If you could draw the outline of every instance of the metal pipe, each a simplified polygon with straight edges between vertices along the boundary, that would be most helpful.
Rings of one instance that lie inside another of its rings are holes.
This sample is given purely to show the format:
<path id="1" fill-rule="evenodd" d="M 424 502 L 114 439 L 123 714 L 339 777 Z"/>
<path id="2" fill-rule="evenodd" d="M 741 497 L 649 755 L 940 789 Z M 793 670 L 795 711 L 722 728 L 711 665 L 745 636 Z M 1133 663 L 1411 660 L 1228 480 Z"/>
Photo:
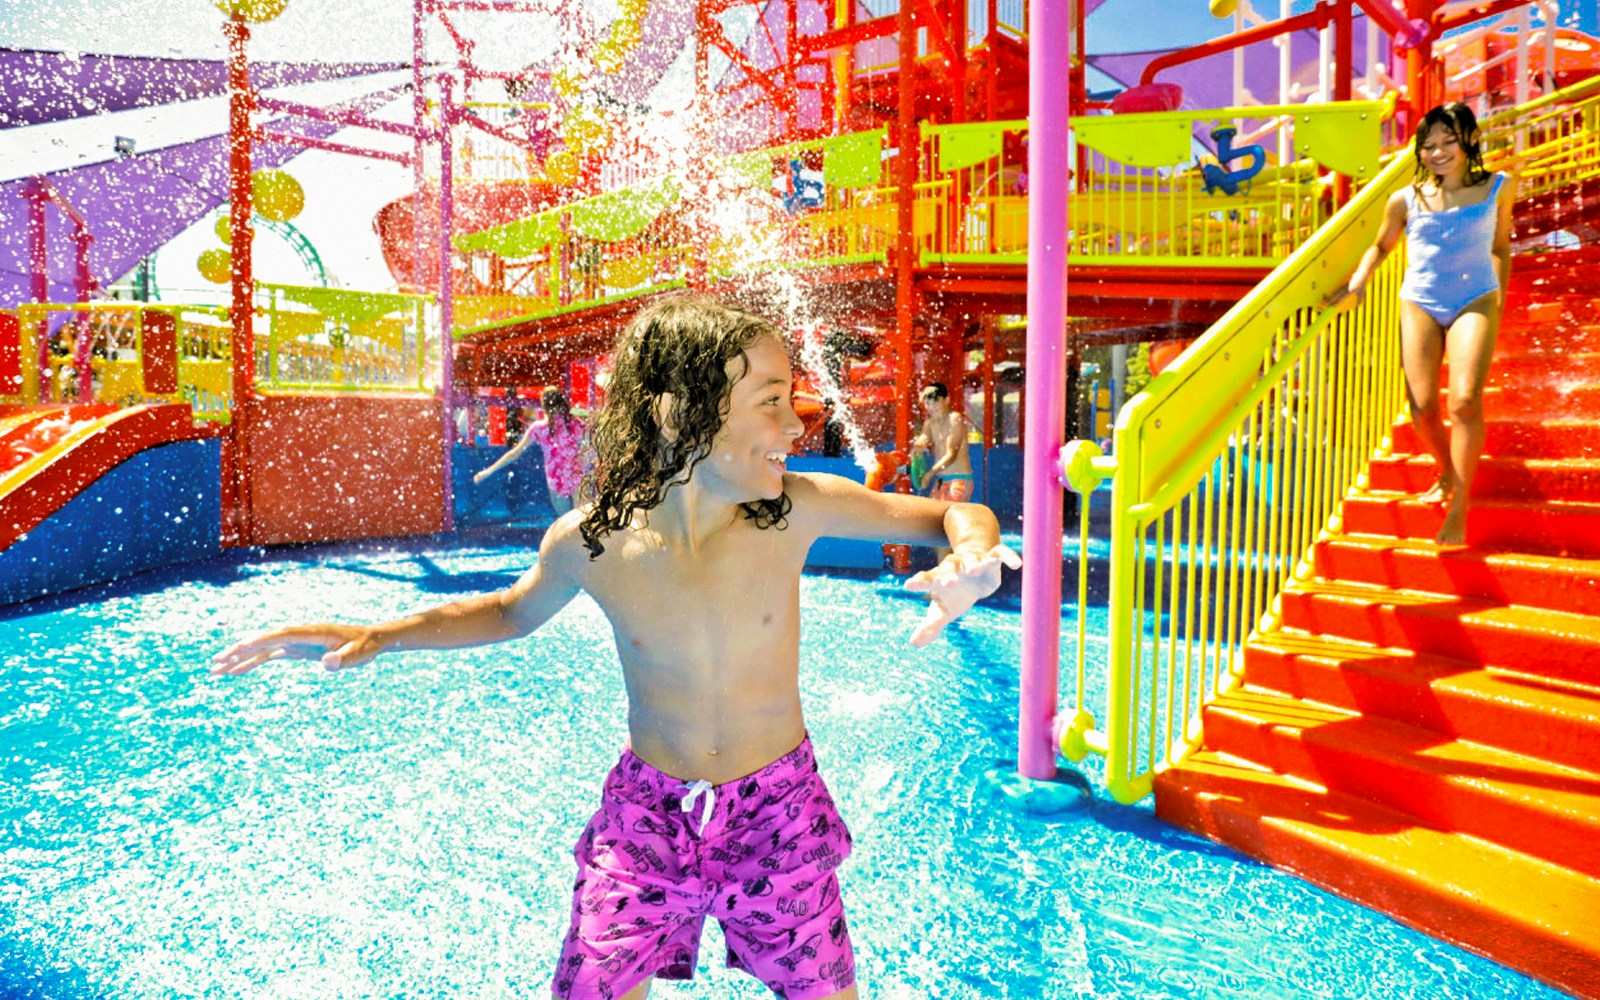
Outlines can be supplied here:
<path id="1" fill-rule="evenodd" d="M 440 195 L 440 319 L 441 353 L 440 392 L 442 417 L 443 477 L 443 529 L 447 532 L 454 530 L 453 492 L 454 400 L 454 321 L 453 254 L 453 164 L 452 129 L 456 113 L 453 97 L 453 80 L 448 74 L 440 78 L 442 116 Z"/>
<path id="2" fill-rule="evenodd" d="M 411 164 L 412 158 L 410 154 L 359 147 L 318 138 L 283 132 L 263 127 L 254 130 L 254 138 L 260 142 L 297 146 L 348 155 L 362 156 L 394 162 L 407 166 Z"/>

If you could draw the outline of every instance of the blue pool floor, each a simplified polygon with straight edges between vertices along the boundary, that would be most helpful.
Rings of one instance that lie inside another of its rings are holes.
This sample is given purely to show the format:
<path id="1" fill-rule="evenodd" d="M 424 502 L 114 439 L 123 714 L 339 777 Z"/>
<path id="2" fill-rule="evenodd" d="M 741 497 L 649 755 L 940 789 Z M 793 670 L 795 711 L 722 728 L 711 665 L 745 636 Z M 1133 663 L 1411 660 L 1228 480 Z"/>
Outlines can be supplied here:
<path id="1" fill-rule="evenodd" d="M 0 856 L 0 996 L 41 998 L 298 997 L 515 997 L 544 995 L 565 923 L 573 872 L 570 851 L 625 734 L 623 692 L 608 627 L 595 605 L 581 598 L 529 640 L 477 650 L 396 654 L 366 668 L 329 675 L 308 664 L 275 664 L 239 679 L 210 676 L 208 657 L 245 632 L 309 617 L 369 621 L 510 583 L 534 558 L 528 540 L 507 532 L 492 543 L 468 540 L 241 554 L 0 611 L 0 726 L 4 732 Z M 803 581 L 802 696 L 824 771 L 856 841 L 842 872 L 864 998 L 908 998 L 1225 997 L 1435 998 L 1556 997 L 1555 991 L 1157 821 L 1148 806 L 1119 806 L 1098 793 L 1058 818 L 1025 817 L 1003 807 L 991 776 L 1014 757 L 1020 622 L 1015 604 L 984 605 L 927 650 L 906 645 L 922 605 L 891 577 L 808 575 Z M 709 928 L 694 985 L 659 984 L 653 996 L 725 1000 L 768 995 L 752 980 L 722 968 L 720 935 Z M 1083 774 L 1098 789 L 1093 757 Z"/>

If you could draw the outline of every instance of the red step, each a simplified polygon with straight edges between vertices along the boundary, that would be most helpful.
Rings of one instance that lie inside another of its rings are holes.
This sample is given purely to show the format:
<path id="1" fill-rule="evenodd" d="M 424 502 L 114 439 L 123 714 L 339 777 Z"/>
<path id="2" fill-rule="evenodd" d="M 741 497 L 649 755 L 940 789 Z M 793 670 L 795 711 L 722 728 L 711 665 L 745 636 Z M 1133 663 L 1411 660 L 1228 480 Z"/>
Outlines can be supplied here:
<path id="1" fill-rule="evenodd" d="M 1514 549 L 1585 558 L 1600 558 L 1600 503 L 1563 500 L 1534 502 L 1514 500 L 1488 499 L 1474 501 L 1468 520 L 1467 542 L 1474 547 L 1509 550 Z M 1436 537 L 1445 515 L 1442 505 L 1420 503 L 1413 495 L 1377 492 L 1346 497 L 1342 505 L 1345 532 L 1431 540 Z"/>
<path id="2" fill-rule="evenodd" d="M 1480 462 L 1471 493 L 1475 498 L 1559 501 L 1600 501 L 1600 457 L 1581 459 L 1545 459 L 1486 456 Z M 1369 485 L 1372 490 L 1391 493 L 1419 494 L 1431 487 L 1437 478 L 1437 465 L 1430 457 L 1415 455 L 1393 455 L 1372 459 L 1369 470 Z"/>
<path id="3" fill-rule="evenodd" d="M 1581 349 L 1570 351 L 1536 352 L 1509 354 L 1496 354 L 1492 361 L 1486 386 L 1545 386 L 1549 391 L 1558 393 L 1570 386 L 1591 384 L 1600 372 L 1600 350 Z"/>
<path id="4" fill-rule="evenodd" d="M 1314 545 L 1314 579 L 1292 583 L 1278 598 L 1275 622 L 1246 643 L 1243 686 L 1204 707 L 1202 747 L 1156 777 L 1156 813 L 1396 918 L 1580 995 L 1600 998 L 1600 297 L 1592 293 L 1600 246 L 1519 258 L 1485 392 L 1486 447 L 1474 484 L 1467 547 L 1442 548 L 1432 542 L 1443 521 L 1443 505 L 1418 502 L 1439 472 L 1408 422 L 1394 425 L 1392 454 L 1369 461 L 1365 490 L 1343 499 L 1340 533 Z"/>
<path id="5" fill-rule="evenodd" d="M 1285 628 L 1252 641 L 1245 654 L 1246 674 L 1250 686 L 1414 726 L 1455 739 L 1463 739 L 1576 767 L 1592 767 L 1600 758 L 1600 687 L 1554 681 L 1498 667 L 1485 667 L 1401 649 L 1379 647 Z"/>
<path id="6" fill-rule="evenodd" d="M 1577 296 L 1519 307 L 1513 295 L 1513 302 L 1503 314 L 1496 349 L 1501 354 L 1579 349 L 1600 349 L 1600 305 L 1593 297 Z"/>
<path id="7" fill-rule="evenodd" d="M 1320 577 L 1437 594 L 1452 594 L 1493 603 L 1514 604 L 1589 615 L 1600 615 L 1600 559 L 1584 559 L 1519 552 L 1492 552 L 1476 549 L 1443 549 L 1430 542 L 1381 536 L 1341 535 L 1318 541 L 1313 553 L 1315 569 Z"/>
<path id="8" fill-rule="evenodd" d="M 1590 769 L 1576 768 L 1448 736 L 1384 719 L 1247 688 L 1227 693 L 1205 709 L 1204 722 L 1208 743 L 1281 774 L 1287 774 L 1396 810 L 1436 828 L 1478 837 L 1600 879 L 1600 776 Z"/>
<path id="9" fill-rule="evenodd" d="M 1600 687 L 1600 618 L 1544 609 L 1512 606 L 1347 583 L 1321 580 L 1291 585 L 1281 596 L 1282 626 L 1316 634 L 1331 635 L 1375 646 L 1402 648 L 1479 665 L 1505 667 L 1547 678 Z"/>
<path id="10" fill-rule="evenodd" d="M 1532 417 L 1562 417 L 1600 419 L 1600 372 L 1593 380 L 1565 382 L 1558 387 L 1528 381 L 1485 386 L 1484 406 L 1488 415 L 1515 414 Z"/>
<path id="11" fill-rule="evenodd" d="M 1432 827 L 1396 811 L 1265 770 L 1204 749 L 1155 778 L 1156 813 L 1160 818 L 1231 846 L 1337 894 L 1377 909 L 1408 925 L 1580 995 L 1596 996 L 1600 967 L 1600 881 L 1508 848 Z"/>
<path id="12" fill-rule="evenodd" d="M 1600 420 L 1563 419 L 1491 418 L 1486 421 L 1486 435 L 1484 454 L 1499 457 L 1544 457 L 1549 456 L 1600 457 Z M 1426 451 L 1419 434 L 1410 423 L 1396 425 L 1392 432 L 1394 453 L 1425 455 Z"/>

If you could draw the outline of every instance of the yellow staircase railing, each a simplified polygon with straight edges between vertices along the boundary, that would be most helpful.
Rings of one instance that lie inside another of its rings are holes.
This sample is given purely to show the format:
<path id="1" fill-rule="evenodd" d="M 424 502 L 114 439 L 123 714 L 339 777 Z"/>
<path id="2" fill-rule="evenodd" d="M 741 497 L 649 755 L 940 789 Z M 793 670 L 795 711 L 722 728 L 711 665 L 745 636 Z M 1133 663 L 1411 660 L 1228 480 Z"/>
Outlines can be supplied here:
<path id="1" fill-rule="evenodd" d="M 1085 670 L 1089 595 L 1088 506 L 1081 504 L 1076 690 L 1068 692 L 1060 749 L 1073 760 L 1094 752 L 1105 755 L 1107 788 L 1118 801 L 1134 802 L 1151 792 L 1154 776 L 1199 744 L 1201 707 L 1239 682 L 1248 637 L 1276 626 L 1281 592 L 1290 581 L 1311 572 L 1308 558 L 1317 537 L 1340 529 L 1341 499 L 1363 488 L 1369 459 L 1390 447 L 1389 430 L 1405 406 L 1398 352 L 1398 288 L 1404 269 L 1403 245 L 1381 265 L 1360 308 L 1324 309 L 1320 303 L 1348 277 L 1374 238 L 1388 198 L 1414 180 L 1415 160 L 1406 147 L 1359 194 L 1124 407 L 1116 419 L 1111 458 L 1087 441 L 1072 442 L 1062 455 L 1066 479 L 1084 493 L 1111 475 L 1107 673 L 1099 678 Z M 1533 166 L 1543 191 L 1600 174 L 1590 139 L 1575 138 L 1593 125 L 1600 100 L 1600 80 L 1591 81 L 1490 120 L 1489 167 Z M 1097 694 L 1105 699 L 1100 723 L 1088 709 Z"/>

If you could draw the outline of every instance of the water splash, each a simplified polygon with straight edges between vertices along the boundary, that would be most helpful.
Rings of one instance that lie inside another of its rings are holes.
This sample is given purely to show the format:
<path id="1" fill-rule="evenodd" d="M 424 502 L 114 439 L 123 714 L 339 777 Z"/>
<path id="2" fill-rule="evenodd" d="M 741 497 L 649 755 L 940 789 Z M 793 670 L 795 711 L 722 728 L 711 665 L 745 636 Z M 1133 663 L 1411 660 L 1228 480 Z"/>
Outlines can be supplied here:
<path id="1" fill-rule="evenodd" d="M 781 208 L 776 190 L 732 190 L 719 183 L 709 194 L 704 220 L 714 235 L 711 242 L 735 249 L 743 270 L 752 274 L 751 287 L 764 293 L 779 315 L 771 316 L 792 338 L 801 366 L 831 412 L 830 418 L 840 429 L 855 462 L 866 474 L 875 471 L 878 465 L 875 447 L 867 437 L 850 407 L 848 390 L 834 374 L 825 341 L 832 322 L 816 301 L 816 286 L 789 269 L 794 254 L 785 244 L 786 227 L 765 224 L 762 215 L 787 211 Z"/>

